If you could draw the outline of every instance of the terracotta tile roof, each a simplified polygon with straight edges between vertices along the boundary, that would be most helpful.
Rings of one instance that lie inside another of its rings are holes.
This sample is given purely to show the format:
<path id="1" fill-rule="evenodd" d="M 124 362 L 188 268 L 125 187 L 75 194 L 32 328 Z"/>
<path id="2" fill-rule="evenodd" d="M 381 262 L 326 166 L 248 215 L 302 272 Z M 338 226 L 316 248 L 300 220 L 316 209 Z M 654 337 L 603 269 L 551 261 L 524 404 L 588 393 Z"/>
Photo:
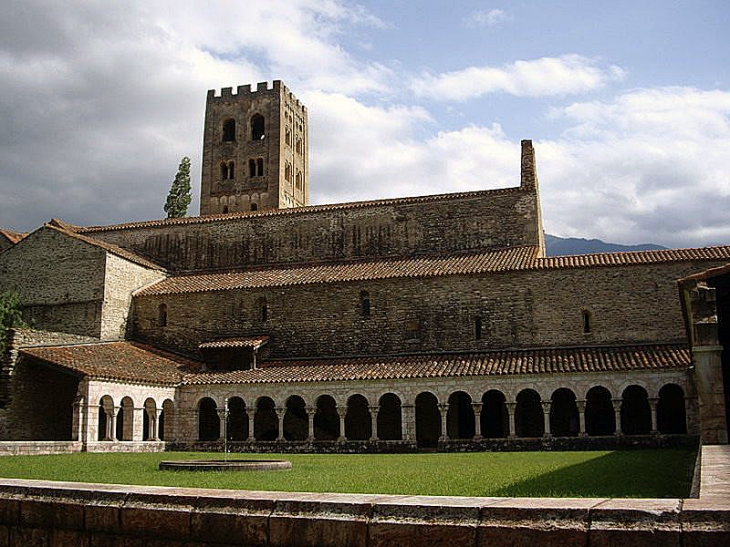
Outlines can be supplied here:
<path id="1" fill-rule="evenodd" d="M 530 374 L 598 373 L 648 370 L 685 369 L 692 364 L 689 349 L 683 344 L 664 344 L 615 347 L 587 347 L 520 350 L 501 350 L 464 354 L 442 354 L 378 357 L 318 359 L 294 361 L 265 362 L 254 370 L 202 372 L 185 374 L 183 384 L 258 384 L 304 382 L 335 382 L 363 380 L 483 376 L 504 376 Z"/>
<path id="2" fill-rule="evenodd" d="M 102 343 L 61 346 L 27 347 L 20 350 L 21 354 L 79 374 L 97 379 L 151 384 L 176 385 L 182 381 L 183 375 L 200 369 L 200 363 L 141 344 L 130 342 L 110 342 Z"/>
<path id="3" fill-rule="evenodd" d="M 647 264 L 666 262 L 702 260 L 730 260 L 730 246 L 716 246 L 712 247 L 677 249 L 602 253 L 579 255 L 546 257 L 537 259 L 532 267 L 536 269 L 557 269 L 595 267 L 620 265 Z"/>
<path id="4" fill-rule="evenodd" d="M 730 246 L 687 249 L 610 253 L 542 258 L 537 258 L 537 246 L 519 246 L 505 249 L 427 257 L 322 263 L 293 266 L 279 266 L 211 273 L 185 274 L 170 277 L 140 291 L 139 295 L 152 295 L 175 294 L 324 283 L 399 278 L 474 274 L 526 270 L 568 269 L 647 264 L 677 261 L 704 260 L 730 260 Z"/>
<path id="5" fill-rule="evenodd" d="M 76 228 L 57 219 L 53 219 L 44 226 L 53 229 L 75 239 L 82 241 L 111 253 L 124 259 L 137 264 L 148 268 L 163 271 L 167 271 L 163 267 L 137 254 L 112 244 L 90 237 L 77 233 Z"/>
<path id="6" fill-rule="evenodd" d="M 27 235 L 27 233 L 21 233 L 3 229 L 0 229 L 0 237 L 3 237 L 13 244 L 17 243 Z"/>
<path id="7" fill-rule="evenodd" d="M 259 336 L 261 337 L 241 338 L 229 338 L 203 343 L 198 346 L 202 350 L 207 349 L 230 348 L 250 348 L 255 350 L 269 342 L 269 336 Z"/>
<path id="8" fill-rule="evenodd" d="M 173 276 L 140 291 L 139 295 L 173 294 L 251 288 L 394 278 L 465 274 L 522 269 L 534 260 L 537 251 L 536 247 L 526 246 L 471 254 L 452 255 L 447 257 L 427 257 L 403 259 L 386 259 L 370 261 L 357 261 L 241 270 L 225 272 Z"/>
<path id="9" fill-rule="evenodd" d="M 507 188 L 455 193 L 364 201 L 333 204 L 316 205 L 294 208 L 249 212 L 220 214 L 197 217 L 187 217 L 134 222 L 115 225 L 101 226 L 75 227 L 73 228 L 80 233 L 101 232 L 151 227 L 186 224 L 200 224 L 233 220 L 250 217 L 290 215 L 297 215 L 328 211 L 357 209 L 376 206 L 406 205 L 448 200 L 466 199 L 475 197 L 501 195 L 525 191 L 520 187 Z"/>
<path id="10" fill-rule="evenodd" d="M 721 266 L 716 267 L 712 268 L 706 270 L 686 277 L 682 279 L 678 280 L 678 283 L 683 284 L 693 280 L 698 281 L 705 281 L 712 278 L 730 273 L 730 262 Z"/>

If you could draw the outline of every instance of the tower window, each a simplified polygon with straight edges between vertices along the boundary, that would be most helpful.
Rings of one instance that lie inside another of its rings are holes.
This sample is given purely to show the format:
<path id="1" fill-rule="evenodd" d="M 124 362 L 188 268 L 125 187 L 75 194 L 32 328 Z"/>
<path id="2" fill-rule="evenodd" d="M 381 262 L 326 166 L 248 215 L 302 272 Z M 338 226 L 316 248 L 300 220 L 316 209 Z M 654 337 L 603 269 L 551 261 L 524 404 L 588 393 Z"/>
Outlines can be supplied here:
<path id="1" fill-rule="evenodd" d="M 265 134 L 265 121 L 263 115 L 255 114 L 251 119 L 251 140 L 260 140 L 264 138 Z"/>
<path id="2" fill-rule="evenodd" d="M 226 204 L 224 207 L 223 205 L 222 212 L 223 214 L 227 214 L 229 211 L 228 207 Z"/>
<path id="3" fill-rule="evenodd" d="M 301 172 L 297 170 L 296 177 L 296 188 L 301 190 L 302 188 L 302 174 Z"/>
<path id="4" fill-rule="evenodd" d="M 285 162 L 285 175 L 284 177 L 286 181 L 291 182 L 292 180 L 292 166 L 289 162 Z"/>
<path id="5" fill-rule="evenodd" d="M 222 142 L 230 142 L 235 141 L 236 123 L 234 119 L 228 119 L 223 123 L 222 132 Z"/>
<path id="6" fill-rule="evenodd" d="M 258 205 L 256 203 L 252 203 L 250 207 L 250 210 L 253 211 L 257 211 L 258 209 Z"/>
<path id="7" fill-rule="evenodd" d="M 227 180 L 229 177 L 229 167 L 227 163 L 223 162 L 220 165 L 221 180 Z"/>
<path id="8" fill-rule="evenodd" d="M 302 154 L 303 147 L 301 138 L 298 138 L 296 141 L 296 147 L 295 149 L 297 154 Z"/>
<path id="9" fill-rule="evenodd" d="M 256 175 L 256 162 L 254 159 L 250 159 L 249 162 L 249 176 L 251 177 L 255 177 Z"/>
<path id="10" fill-rule="evenodd" d="M 285 133 L 285 141 L 287 145 L 291 146 L 292 139 L 291 134 L 291 130 L 288 128 L 286 128 Z"/>
<path id="11" fill-rule="evenodd" d="M 475 339 L 477 340 L 481 340 L 482 338 L 482 333 L 483 325 L 482 318 L 480 317 L 475 317 L 474 321 L 474 325 Z"/>
<path id="12" fill-rule="evenodd" d="M 161 303 L 158 307 L 158 325 L 161 327 L 167 327 L 167 307 L 165 303 Z"/>
<path id="13" fill-rule="evenodd" d="M 370 317 L 371 311 L 371 306 L 369 293 L 366 291 L 362 291 L 360 294 L 360 309 L 362 317 Z"/>
<path id="14" fill-rule="evenodd" d="M 257 176 L 263 176 L 264 174 L 264 165 L 263 158 L 258 158 L 256 161 L 256 166 Z"/>
<path id="15" fill-rule="evenodd" d="M 591 313 L 586 310 L 582 310 L 582 318 L 583 334 L 590 334 L 592 329 L 592 322 Z"/>
<path id="16" fill-rule="evenodd" d="M 228 164 L 228 178 L 230 179 L 234 179 L 235 177 L 235 166 L 234 161 L 229 161 Z"/>

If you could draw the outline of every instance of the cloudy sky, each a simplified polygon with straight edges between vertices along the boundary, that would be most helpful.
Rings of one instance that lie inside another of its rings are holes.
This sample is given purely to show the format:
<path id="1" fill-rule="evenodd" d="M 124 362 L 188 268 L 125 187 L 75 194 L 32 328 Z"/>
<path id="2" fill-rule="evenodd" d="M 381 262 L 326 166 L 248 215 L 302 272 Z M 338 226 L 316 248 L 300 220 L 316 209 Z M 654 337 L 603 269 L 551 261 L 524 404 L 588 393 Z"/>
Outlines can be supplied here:
<path id="1" fill-rule="evenodd" d="M 546 231 L 555 235 L 593 237 L 624 244 L 650 242 L 679 247 L 730 243 L 730 15 L 727 0 L 504 1 L 330 0 L 64 0 L 6 0 L 0 13 L 0 227 L 30 231 L 54 216 L 78 225 L 105 224 L 164 217 L 162 206 L 182 155 L 192 157 L 194 200 L 190 213 L 197 214 L 202 129 L 206 90 L 281 79 L 310 109 L 311 202 L 324 203 L 516 186 L 519 182 L 519 139 L 534 139 Z"/>

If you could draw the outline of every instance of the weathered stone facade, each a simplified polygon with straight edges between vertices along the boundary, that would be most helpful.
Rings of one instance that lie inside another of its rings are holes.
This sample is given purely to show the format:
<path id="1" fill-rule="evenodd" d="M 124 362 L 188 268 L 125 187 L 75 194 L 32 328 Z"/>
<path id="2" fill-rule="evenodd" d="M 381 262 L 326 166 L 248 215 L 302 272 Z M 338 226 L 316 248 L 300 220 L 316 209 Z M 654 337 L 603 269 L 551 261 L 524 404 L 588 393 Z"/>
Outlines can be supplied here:
<path id="1" fill-rule="evenodd" d="M 73 227 L 54 220 L 0 253 L 0 290 L 18 291 L 27 320 L 36 328 L 88 336 L 94 343 L 17 338 L 2 376 L 7 438 L 80 441 L 89 450 L 156 450 L 166 441 L 178 446 L 217 446 L 225 437 L 243 450 L 415 450 L 423 446 L 457 450 L 527 447 L 603 446 L 674 443 L 700 435 L 705 442 L 727 442 L 723 369 L 730 366 L 721 349 L 730 343 L 730 285 L 724 265 L 730 262 L 730 247 L 546 258 L 533 144 L 522 141 L 520 184 L 505 189 L 355 203 L 290 208 L 307 203 L 307 110 L 277 81 L 273 87 L 208 93 L 200 217 L 141 222 L 113 226 Z M 715 300 L 691 284 L 700 271 Z M 41 398 L 42 415 L 24 415 Z M 301 189 L 290 175 L 302 172 Z"/>

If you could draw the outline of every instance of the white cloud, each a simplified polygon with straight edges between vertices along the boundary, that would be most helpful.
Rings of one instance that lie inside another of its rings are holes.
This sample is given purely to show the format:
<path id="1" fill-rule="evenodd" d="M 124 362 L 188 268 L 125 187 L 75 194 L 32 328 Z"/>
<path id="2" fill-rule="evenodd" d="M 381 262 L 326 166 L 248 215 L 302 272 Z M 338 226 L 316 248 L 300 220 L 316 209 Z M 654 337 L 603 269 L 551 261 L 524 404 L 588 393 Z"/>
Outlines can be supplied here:
<path id="1" fill-rule="evenodd" d="M 539 143 L 538 148 L 541 178 L 543 185 L 542 200 L 548 230 L 560 235 L 591 236 L 625 243 L 654 242 L 670 246 L 692 246 L 730 242 L 730 229 L 727 213 L 730 208 L 730 164 L 726 152 L 730 147 L 730 92 L 701 90 L 684 87 L 670 87 L 627 92 L 608 102 L 574 103 L 553 114 L 565 116 L 573 125 L 560 140 Z"/>
<path id="2" fill-rule="evenodd" d="M 478 10 L 471 13 L 466 19 L 466 25 L 472 27 L 491 27 L 504 22 L 509 22 L 513 20 L 511 16 L 506 12 L 504 10 L 495 8 L 490 10 Z"/>
<path id="3" fill-rule="evenodd" d="M 574 54 L 557 57 L 546 57 L 534 60 L 520 60 L 502 67 L 470 67 L 457 71 L 435 74 L 424 74 L 412 82 L 412 89 L 417 95 L 434 99 L 448 101 L 464 101 L 492 93 L 503 93 L 523 97 L 533 97 L 549 95 L 561 95 L 587 92 L 604 86 L 609 82 L 622 79 L 625 75 L 624 71 L 616 65 L 604 68 L 598 66 L 597 60 Z"/>

